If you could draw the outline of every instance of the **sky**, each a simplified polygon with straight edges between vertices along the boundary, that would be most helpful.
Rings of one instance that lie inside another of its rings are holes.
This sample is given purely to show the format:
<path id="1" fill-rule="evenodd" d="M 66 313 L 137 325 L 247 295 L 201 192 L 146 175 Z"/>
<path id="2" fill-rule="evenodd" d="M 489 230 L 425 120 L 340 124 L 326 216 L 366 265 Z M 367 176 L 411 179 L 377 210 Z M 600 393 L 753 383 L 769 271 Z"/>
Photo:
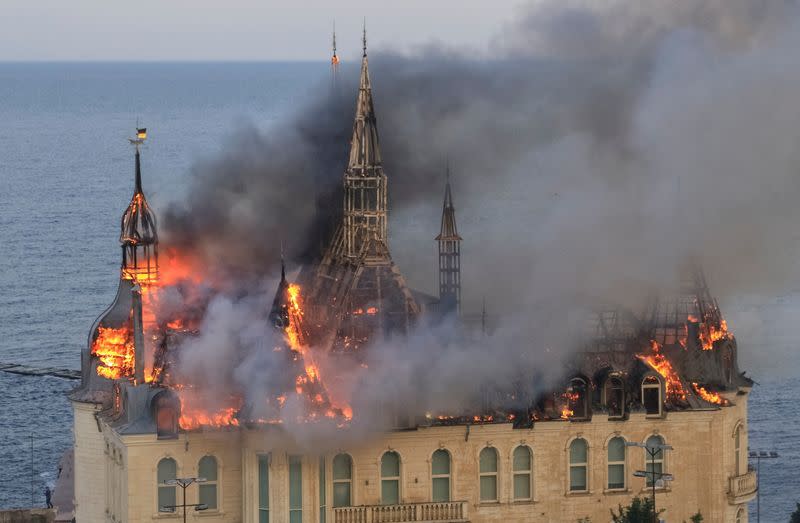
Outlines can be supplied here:
<path id="1" fill-rule="evenodd" d="M 1 0 L 0 5 L 0 61 L 217 60 L 325 60 L 329 57 L 332 25 L 336 23 L 340 57 L 354 56 L 359 52 L 362 20 L 366 18 L 370 47 L 379 49 L 391 46 L 395 50 L 408 51 L 432 41 L 445 42 L 448 46 L 473 48 L 478 52 L 485 51 L 488 41 L 513 19 L 516 0 L 405 0 L 401 2 L 387 2 L 383 0 L 224 0 L 139 0 L 132 2 L 101 0 Z"/>

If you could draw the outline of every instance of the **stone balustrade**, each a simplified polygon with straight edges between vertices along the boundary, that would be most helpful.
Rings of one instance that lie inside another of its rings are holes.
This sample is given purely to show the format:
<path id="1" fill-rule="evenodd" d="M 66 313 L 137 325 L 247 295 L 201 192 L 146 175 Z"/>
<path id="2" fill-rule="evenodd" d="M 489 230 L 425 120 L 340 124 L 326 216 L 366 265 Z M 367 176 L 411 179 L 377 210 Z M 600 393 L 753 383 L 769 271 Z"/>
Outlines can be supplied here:
<path id="1" fill-rule="evenodd" d="M 752 500 L 756 495 L 758 486 L 756 472 L 750 469 L 747 473 L 729 478 L 729 496 L 731 503 L 738 504 Z"/>
<path id="2" fill-rule="evenodd" d="M 467 514 L 467 503 L 463 501 L 456 502 L 416 503 L 393 505 L 381 505 L 333 508 L 334 523 L 387 523 L 436 522 L 448 522 L 452 523 L 468 521 Z"/>

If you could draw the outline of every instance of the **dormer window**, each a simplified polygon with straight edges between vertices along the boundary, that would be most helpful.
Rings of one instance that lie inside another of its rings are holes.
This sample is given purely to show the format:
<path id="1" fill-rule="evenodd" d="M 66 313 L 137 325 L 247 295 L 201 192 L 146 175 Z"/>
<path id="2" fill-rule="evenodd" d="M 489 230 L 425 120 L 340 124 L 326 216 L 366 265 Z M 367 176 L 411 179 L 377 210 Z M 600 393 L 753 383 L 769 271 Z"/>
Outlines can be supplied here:
<path id="1" fill-rule="evenodd" d="M 581 378 L 575 378 L 571 380 L 569 388 L 567 390 L 567 395 L 569 408 L 573 413 L 571 417 L 574 419 L 584 419 L 589 417 L 589 406 L 588 387 L 586 381 Z"/>
<path id="2" fill-rule="evenodd" d="M 606 380 L 604 391 L 604 401 L 608 414 L 610 418 L 622 418 L 625 414 L 625 398 L 624 385 L 622 379 L 616 376 L 612 376 Z"/>
<path id="3" fill-rule="evenodd" d="M 180 408 L 178 400 L 170 393 L 165 391 L 158 394 L 154 400 L 153 411 L 156 423 L 157 435 L 158 439 L 168 439 L 177 437 L 178 429 L 178 421 L 180 414 Z"/>
<path id="4" fill-rule="evenodd" d="M 662 396 L 662 384 L 660 379 L 654 375 L 647 375 L 642 382 L 642 403 L 645 409 L 647 415 L 660 416 L 662 413 L 662 407 L 663 403 Z"/>

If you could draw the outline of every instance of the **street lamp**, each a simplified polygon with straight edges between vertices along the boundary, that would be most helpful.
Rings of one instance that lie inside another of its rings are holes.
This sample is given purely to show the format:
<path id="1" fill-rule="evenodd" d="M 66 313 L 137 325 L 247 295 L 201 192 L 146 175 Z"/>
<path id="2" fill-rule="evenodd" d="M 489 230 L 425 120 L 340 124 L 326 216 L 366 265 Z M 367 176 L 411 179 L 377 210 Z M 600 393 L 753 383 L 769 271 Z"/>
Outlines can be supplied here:
<path id="1" fill-rule="evenodd" d="M 652 496 L 653 518 L 654 523 L 657 523 L 656 498 L 656 487 L 663 487 L 665 481 L 671 481 L 675 478 L 671 474 L 660 472 L 656 472 L 655 467 L 655 456 L 660 452 L 669 450 L 673 450 L 673 446 L 662 444 L 648 444 L 637 442 L 633 442 L 625 441 L 625 447 L 632 447 L 643 448 L 649 454 L 651 461 L 651 471 L 635 471 L 633 475 L 636 477 L 650 477 L 652 488 Z"/>
<path id="2" fill-rule="evenodd" d="M 200 511 L 207 510 L 208 508 L 207 504 L 200 503 L 194 504 L 186 504 L 186 488 L 194 483 L 202 483 L 206 481 L 206 479 L 201 477 L 193 478 L 181 478 L 169 479 L 164 482 L 165 485 L 178 486 L 182 488 L 182 505 L 168 505 L 159 507 L 159 512 L 174 512 L 176 508 L 181 507 L 183 508 L 183 522 L 186 523 L 186 507 L 194 507 L 194 511 Z"/>
<path id="3" fill-rule="evenodd" d="M 760 463 L 761 459 L 776 459 L 780 457 L 776 451 L 748 451 L 748 458 L 756 460 L 756 466 L 757 482 L 756 486 L 757 492 L 757 523 L 760 523 Z"/>

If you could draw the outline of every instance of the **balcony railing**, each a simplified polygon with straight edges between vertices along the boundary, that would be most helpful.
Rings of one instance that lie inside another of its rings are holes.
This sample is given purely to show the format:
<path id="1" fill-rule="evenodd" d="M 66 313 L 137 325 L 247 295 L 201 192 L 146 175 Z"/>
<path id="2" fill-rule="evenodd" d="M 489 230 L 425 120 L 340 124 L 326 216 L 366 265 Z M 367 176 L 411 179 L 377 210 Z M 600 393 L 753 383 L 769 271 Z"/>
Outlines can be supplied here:
<path id="1" fill-rule="evenodd" d="M 750 470 L 746 473 L 738 476 L 733 476 L 729 478 L 729 497 L 731 502 L 735 504 L 739 504 L 753 499 L 757 491 L 757 478 L 755 470 Z"/>
<path id="2" fill-rule="evenodd" d="M 463 501 L 455 502 L 423 503 L 415 503 L 395 505 L 379 505 L 333 508 L 334 523 L 399 523 L 422 522 L 442 522 L 455 523 L 468 521 L 467 510 L 467 503 Z"/>

